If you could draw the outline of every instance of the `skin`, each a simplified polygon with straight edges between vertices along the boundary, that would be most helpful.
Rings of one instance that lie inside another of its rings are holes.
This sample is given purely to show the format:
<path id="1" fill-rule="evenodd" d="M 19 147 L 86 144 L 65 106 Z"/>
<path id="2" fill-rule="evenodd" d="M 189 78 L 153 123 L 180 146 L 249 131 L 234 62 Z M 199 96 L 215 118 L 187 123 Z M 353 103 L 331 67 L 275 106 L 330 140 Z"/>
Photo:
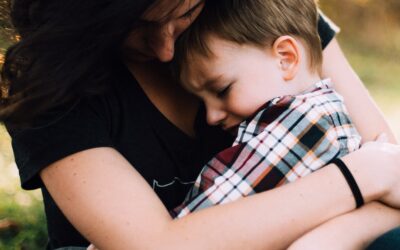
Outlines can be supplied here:
<path id="1" fill-rule="evenodd" d="M 174 9 L 174 1 L 158 1 L 155 6 L 149 8 L 141 17 L 141 26 L 133 30 L 129 36 L 125 41 L 124 46 L 125 54 L 131 61 L 147 61 L 156 59 L 161 62 L 167 62 L 172 60 L 174 53 L 174 45 L 175 41 L 180 34 L 190 26 L 202 10 L 204 4 L 204 0 L 187 0 L 182 4 Z M 172 12 L 170 15 L 164 18 L 165 14 Z"/>
<path id="2" fill-rule="evenodd" d="M 223 128 L 230 130 L 255 113 L 267 101 L 279 96 L 288 95 L 296 95 L 309 88 L 315 83 L 321 80 L 316 71 L 308 68 L 308 59 L 305 48 L 301 43 L 291 36 L 283 36 L 277 39 L 271 48 L 262 48 L 251 45 L 240 45 L 211 35 L 207 40 L 213 57 L 207 58 L 198 54 L 192 54 L 189 61 L 188 70 L 182 79 L 183 85 L 187 90 L 202 99 L 207 109 L 207 120 L 210 125 L 219 125 Z"/>
<path id="3" fill-rule="evenodd" d="M 211 35 L 208 39 L 208 43 L 212 56 L 208 58 L 201 55 L 192 53 L 186 70 L 182 75 L 182 83 L 187 90 L 202 99 L 207 109 L 207 121 L 212 125 L 219 125 L 229 130 L 253 114 L 268 100 L 281 95 L 295 95 L 311 87 L 312 84 L 321 79 L 315 70 L 308 68 L 308 59 L 306 51 L 303 45 L 290 36 L 279 37 L 271 48 L 262 48 L 249 45 L 239 45 Z M 290 250 L 303 249 L 359 249 L 363 249 L 377 237 L 392 228 L 397 227 L 400 223 L 400 212 L 376 202 L 367 205 L 361 209 L 333 219 L 310 231 L 290 246 Z M 348 235 L 349 230 L 353 233 Z"/>
<path id="4" fill-rule="evenodd" d="M 399 219 L 399 211 L 389 207 L 381 203 L 372 203 L 364 206 L 362 210 L 358 210 L 336 218 L 327 223 L 320 226 L 299 239 L 290 247 L 291 250 L 295 249 L 318 249 L 318 246 L 324 246 L 324 249 L 328 246 L 337 246 L 337 241 L 332 245 L 333 235 L 337 236 L 342 244 L 344 249 L 363 249 L 377 237 L 400 224 Z M 358 130 L 362 136 L 364 142 L 375 140 L 379 135 L 379 131 L 387 133 L 381 140 L 397 144 L 397 140 L 386 122 L 383 115 L 369 94 L 367 90 L 358 76 L 351 67 L 340 48 L 335 38 L 327 47 L 324 51 L 324 59 L 322 72 L 324 77 L 328 76 L 336 83 L 335 88 L 346 100 L 346 106 Z M 371 228 L 372 221 L 375 227 Z M 367 124 L 373 124 L 373 126 L 367 126 Z M 351 230 L 351 234 L 347 233 Z"/>
<path id="5" fill-rule="evenodd" d="M 89 240 L 101 249 L 243 249 L 244 247 L 252 249 L 282 249 L 287 247 L 302 235 L 330 219 L 354 210 L 354 199 L 340 171 L 334 166 L 329 166 L 294 183 L 235 202 L 206 209 L 178 220 L 172 220 L 168 212 L 151 188 L 130 163 L 123 158 L 120 153 L 111 148 L 94 148 L 68 156 L 46 167 L 40 174 L 45 185 L 60 208 L 73 225 Z M 367 202 L 378 200 L 400 209 L 400 170 L 396 166 L 400 159 L 400 148 L 395 145 L 383 143 L 370 143 L 358 151 L 343 158 L 355 177 Z M 128 56 L 127 64 L 152 102 L 158 107 L 164 107 L 160 111 L 178 127 L 189 134 L 192 130 L 192 113 L 197 107 L 197 100 L 191 95 L 183 91 L 166 91 L 162 96 L 154 90 L 168 90 L 171 82 L 154 76 L 165 72 L 163 66 L 150 59 L 154 52 L 161 47 L 155 45 L 148 50 L 142 51 L 149 57 L 140 64 Z M 369 129 L 359 129 L 364 138 L 374 138 L 382 132 L 391 133 L 383 119 L 378 122 L 369 123 Z M 356 116 L 356 126 L 363 127 L 359 120 L 381 118 L 380 113 L 367 97 L 361 94 L 357 105 L 363 104 L 373 108 L 367 113 L 368 117 L 358 117 L 356 112 L 352 116 Z M 353 78 L 345 66 L 345 71 L 340 73 L 348 87 L 343 87 L 342 95 L 350 95 L 363 86 Z M 340 52 L 331 47 L 329 53 L 333 56 L 326 59 L 345 61 Z M 183 110 L 180 103 L 182 99 L 189 100 Z M 167 59 L 155 52 L 154 59 L 158 58 L 162 61 Z M 170 20 L 175 20 L 179 15 L 172 15 Z M 385 171 L 374 167 L 380 164 Z M 171 47 L 160 46 L 170 52 Z M 136 46 L 132 46 L 130 51 L 135 51 Z M 350 112 L 357 110 L 353 106 Z M 285 238 L 280 234 L 285 231 Z"/>
<path id="6" fill-rule="evenodd" d="M 198 99 L 195 98 L 174 81 L 165 65 L 159 62 L 164 62 L 172 60 L 174 49 L 174 43 L 177 37 L 191 24 L 201 11 L 204 4 L 204 0 L 187 0 L 176 8 L 170 1 L 162 0 L 145 12 L 142 17 L 142 22 L 150 24 L 132 31 L 126 40 L 123 45 L 126 64 L 139 83 L 139 84 L 148 97 L 164 116 L 168 118 L 173 124 L 190 136 L 195 136 L 195 132 L 193 126 L 197 109 L 199 104 Z M 171 12 L 173 10 L 169 17 L 161 21 L 156 21 L 167 13 Z"/>
<path id="7" fill-rule="evenodd" d="M 398 210 L 387 207 L 378 202 L 373 202 L 353 212 L 337 217 L 310 231 L 290 246 L 289 250 L 306 249 L 312 250 L 323 249 L 331 250 L 340 249 L 346 249 L 350 250 L 355 249 L 364 249 L 376 238 L 389 230 L 389 229 L 397 227 L 400 225 L 400 214 Z"/>

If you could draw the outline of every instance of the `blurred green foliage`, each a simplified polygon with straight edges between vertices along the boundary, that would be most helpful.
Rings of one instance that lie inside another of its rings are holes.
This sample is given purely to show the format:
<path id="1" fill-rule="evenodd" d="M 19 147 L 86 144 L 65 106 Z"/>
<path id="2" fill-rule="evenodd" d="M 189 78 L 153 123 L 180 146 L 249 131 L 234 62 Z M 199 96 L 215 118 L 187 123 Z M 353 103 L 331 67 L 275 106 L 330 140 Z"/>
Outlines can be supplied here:
<path id="1" fill-rule="evenodd" d="M 40 198 L 35 198 L 36 195 L 24 193 L 10 193 L 2 191 L 4 192 L 0 192 L 0 200 L 2 201 L 0 204 L 0 221 L 0 249 L 9 250 L 27 249 L 34 250 L 44 249 L 47 242 L 47 237 L 45 216 L 44 216 L 42 203 Z"/>
<path id="2" fill-rule="evenodd" d="M 13 161 L 13 155 L 10 146 L 11 141 L 3 126 L 0 126 L 0 215 L 0 250 L 20 250 L 24 249 L 35 250 L 43 249 L 47 241 L 46 223 L 43 211 L 43 207 L 41 193 L 37 191 L 31 191 L 29 192 L 21 190 L 16 167 Z"/>
<path id="3" fill-rule="evenodd" d="M 11 22 L 9 17 L 10 9 L 10 0 L 0 0 L 0 37 L 1 35 L 0 44 L 0 49 L 3 50 L 10 45 L 13 41 L 15 37 L 15 33 L 13 29 L 12 28 Z"/>
<path id="4" fill-rule="evenodd" d="M 333 1 L 327 0 L 319 0 L 320 8 L 342 29 L 337 37 L 345 53 L 353 67 L 370 91 L 370 92 L 384 113 L 396 135 L 400 139 L 400 45 L 400 0 L 337 0 Z"/>
<path id="5" fill-rule="evenodd" d="M 0 219 L 0 250 L 37 250 L 45 248 L 47 241 L 47 228 L 44 213 L 44 209 L 40 191 L 32 191 L 28 192 L 21 189 L 17 170 L 13 158 L 11 147 L 11 140 L 4 127 L 0 123 Z M 16 34 L 12 28 L 11 23 L 8 17 L 10 0 L 0 0 L 0 55 L 2 55 L 7 47 L 16 41 Z"/>

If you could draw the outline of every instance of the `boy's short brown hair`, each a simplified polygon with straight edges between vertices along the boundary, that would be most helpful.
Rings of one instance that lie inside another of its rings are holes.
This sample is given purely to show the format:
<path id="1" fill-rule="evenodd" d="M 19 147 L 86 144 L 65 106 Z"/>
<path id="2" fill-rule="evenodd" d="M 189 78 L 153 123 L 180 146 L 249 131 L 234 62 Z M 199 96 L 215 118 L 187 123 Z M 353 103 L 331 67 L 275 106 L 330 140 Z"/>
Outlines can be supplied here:
<path id="1" fill-rule="evenodd" d="M 316 0 L 207 0 L 203 10 L 198 18 L 192 25 L 179 39 L 176 46 L 175 61 L 178 70 L 183 70 L 188 61 L 190 56 L 196 53 L 208 57 L 212 56 L 208 44 L 208 35 L 214 35 L 222 39 L 240 44 L 250 44 L 261 47 L 272 46 L 275 40 L 281 36 L 288 35 L 294 36 L 302 41 L 308 51 L 310 69 L 319 72 L 322 64 L 322 49 L 317 27 L 318 19 L 318 14 Z"/>

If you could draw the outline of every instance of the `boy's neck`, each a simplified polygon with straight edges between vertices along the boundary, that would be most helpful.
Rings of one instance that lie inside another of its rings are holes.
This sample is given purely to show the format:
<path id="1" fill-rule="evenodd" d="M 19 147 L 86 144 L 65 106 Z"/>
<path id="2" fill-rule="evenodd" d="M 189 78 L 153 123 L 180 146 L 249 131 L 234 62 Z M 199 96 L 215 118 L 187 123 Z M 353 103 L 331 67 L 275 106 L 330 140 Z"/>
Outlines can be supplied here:
<path id="1" fill-rule="evenodd" d="M 293 88 L 292 87 L 293 93 L 290 93 L 294 95 L 304 92 L 318 82 L 322 80 L 322 78 L 318 72 L 312 72 L 309 70 L 304 70 L 300 69 L 298 73 L 296 75 L 292 80 L 288 81 Z"/>

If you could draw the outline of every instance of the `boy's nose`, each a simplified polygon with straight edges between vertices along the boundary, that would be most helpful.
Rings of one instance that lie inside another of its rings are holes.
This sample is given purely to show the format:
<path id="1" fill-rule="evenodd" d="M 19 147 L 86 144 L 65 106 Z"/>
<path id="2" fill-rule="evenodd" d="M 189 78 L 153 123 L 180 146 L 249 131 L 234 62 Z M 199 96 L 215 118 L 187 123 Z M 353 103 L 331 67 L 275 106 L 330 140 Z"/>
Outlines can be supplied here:
<path id="1" fill-rule="evenodd" d="M 223 110 L 215 108 L 208 108 L 207 106 L 207 122 L 209 125 L 213 125 L 213 126 L 222 124 L 226 117 L 226 112 L 223 111 Z"/>

